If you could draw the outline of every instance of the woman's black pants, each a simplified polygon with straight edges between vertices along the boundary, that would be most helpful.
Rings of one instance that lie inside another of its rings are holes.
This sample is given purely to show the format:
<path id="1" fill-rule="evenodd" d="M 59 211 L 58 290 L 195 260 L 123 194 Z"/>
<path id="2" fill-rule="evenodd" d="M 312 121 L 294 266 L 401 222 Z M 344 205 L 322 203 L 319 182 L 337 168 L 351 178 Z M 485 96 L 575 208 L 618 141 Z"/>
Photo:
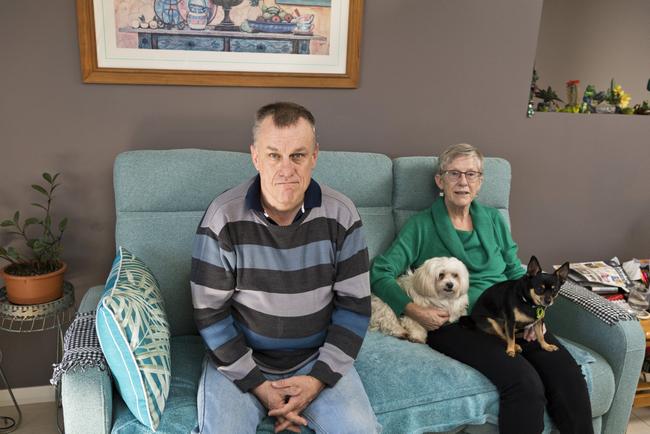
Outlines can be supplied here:
<path id="1" fill-rule="evenodd" d="M 474 368 L 487 377 L 497 388 L 500 394 L 499 419 L 499 433 L 504 434 L 540 434 L 544 429 L 543 417 L 545 405 L 553 421 L 562 434 L 593 434 L 591 409 L 586 382 L 579 367 L 573 358 L 549 331 L 545 334 L 546 341 L 559 347 L 554 353 L 542 350 L 538 342 L 528 342 L 522 339 L 516 340 L 524 351 L 515 357 L 511 357 L 506 354 L 506 344 L 502 339 L 477 330 L 465 328 L 456 323 L 429 333 L 427 343 L 433 349 Z"/>

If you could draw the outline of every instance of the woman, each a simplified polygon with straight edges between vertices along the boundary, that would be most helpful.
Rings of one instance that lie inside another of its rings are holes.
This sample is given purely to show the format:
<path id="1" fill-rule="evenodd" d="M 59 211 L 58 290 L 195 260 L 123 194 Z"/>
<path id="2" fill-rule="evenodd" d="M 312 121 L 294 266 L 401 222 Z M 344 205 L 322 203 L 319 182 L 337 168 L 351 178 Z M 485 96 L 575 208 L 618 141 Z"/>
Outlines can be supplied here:
<path id="1" fill-rule="evenodd" d="M 406 315 L 422 324 L 429 332 L 427 342 L 430 347 L 480 371 L 496 385 L 500 395 L 499 432 L 517 434 L 543 432 L 543 416 L 545 404 L 556 426 L 564 433 L 593 433 L 591 411 L 586 382 L 577 363 L 551 333 L 545 333 L 546 341 L 559 347 L 557 352 L 546 352 L 540 348 L 531 329 L 525 333 L 525 339 L 517 339 L 524 352 L 514 358 L 506 355 L 503 341 L 498 337 L 461 327 L 458 323 L 440 327 L 448 321 L 448 312 L 435 308 L 425 308 L 415 305 L 396 283 L 396 278 L 410 268 L 416 268 L 431 257 L 446 256 L 458 257 L 467 267 L 470 273 L 469 312 L 480 294 L 495 283 L 521 277 L 525 272 L 517 256 L 517 246 L 512 239 L 509 229 L 498 210 L 474 202 L 482 185 L 483 155 L 474 147 L 467 144 L 451 145 L 441 156 L 435 181 L 441 192 L 442 199 L 434 201 L 432 207 L 410 218 L 390 248 L 382 255 L 375 258 L 371 270 L 372 291 L 391 307 L 398 316 Z"/>

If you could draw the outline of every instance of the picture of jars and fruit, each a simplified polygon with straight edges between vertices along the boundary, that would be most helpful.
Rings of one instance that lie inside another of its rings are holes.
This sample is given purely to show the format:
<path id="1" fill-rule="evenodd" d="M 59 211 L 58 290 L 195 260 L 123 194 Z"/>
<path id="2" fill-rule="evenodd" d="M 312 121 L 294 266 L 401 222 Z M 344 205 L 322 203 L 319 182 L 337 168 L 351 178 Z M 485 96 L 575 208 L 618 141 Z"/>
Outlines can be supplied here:
<path id="1" fill-rule="evenodd" d="M 253 36 L 257 34 L 283 34 L 310 37 L 308 54 L 329 54 L 329 49 L 331 14 L 331 2 L 324 0 L 305 0 L 298 2 L 292 2 L 285 0 L 219 0 L 116 0 L 116 12 L 117 48 L 146 48 L 141 45 L 142 35 L 152 34 L 190 36 L 198 32 L 207 36 L 219 36 L 218 32 L 236 32 Z M 203 47 L 192 46 L 195 50 Z M 206 50 L 210 50 L 210 46 L 206 44 Z M 267 43 L 261 40 L 260 44 Z"/>

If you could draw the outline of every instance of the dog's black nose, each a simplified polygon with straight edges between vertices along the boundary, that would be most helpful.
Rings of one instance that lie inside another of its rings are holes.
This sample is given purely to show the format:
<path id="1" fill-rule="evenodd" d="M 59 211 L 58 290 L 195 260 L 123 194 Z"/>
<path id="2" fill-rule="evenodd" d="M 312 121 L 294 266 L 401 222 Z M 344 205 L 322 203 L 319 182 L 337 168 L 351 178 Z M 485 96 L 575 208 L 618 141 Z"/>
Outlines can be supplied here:
<path id="1" fill-rule="evenodd" d="M 453 289 L 454 285 L 454 283 L 452 282 L 447 282 L 446 284 L 446 288 L 449 289 Z"/>

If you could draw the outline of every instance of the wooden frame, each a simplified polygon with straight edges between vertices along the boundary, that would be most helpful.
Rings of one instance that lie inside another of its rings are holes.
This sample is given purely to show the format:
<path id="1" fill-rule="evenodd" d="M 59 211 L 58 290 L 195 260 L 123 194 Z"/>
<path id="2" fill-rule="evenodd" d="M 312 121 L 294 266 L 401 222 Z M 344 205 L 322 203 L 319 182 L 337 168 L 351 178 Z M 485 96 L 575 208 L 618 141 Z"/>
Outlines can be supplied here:
<path id="1" fill-rule="evenodd" d="M 153 69 L 102 67 L 98 66 L 97 48 L 93 0 L 76 0 L 77 6 L 78 33 L 81 63 L 82 79 L 84 83 L 143 84 L 170 85 L 223 86 L 265 87 L 312 87 L 335 88 L 356 88 L 358 84 L 360 64 L 360 45 L 362 25 L 363 0 L 349 0 L 349 14 L 347 34 L 347 51 L 345 73 L 337 74 L 323 73 L 245 72 L 166 69 Z"/>

